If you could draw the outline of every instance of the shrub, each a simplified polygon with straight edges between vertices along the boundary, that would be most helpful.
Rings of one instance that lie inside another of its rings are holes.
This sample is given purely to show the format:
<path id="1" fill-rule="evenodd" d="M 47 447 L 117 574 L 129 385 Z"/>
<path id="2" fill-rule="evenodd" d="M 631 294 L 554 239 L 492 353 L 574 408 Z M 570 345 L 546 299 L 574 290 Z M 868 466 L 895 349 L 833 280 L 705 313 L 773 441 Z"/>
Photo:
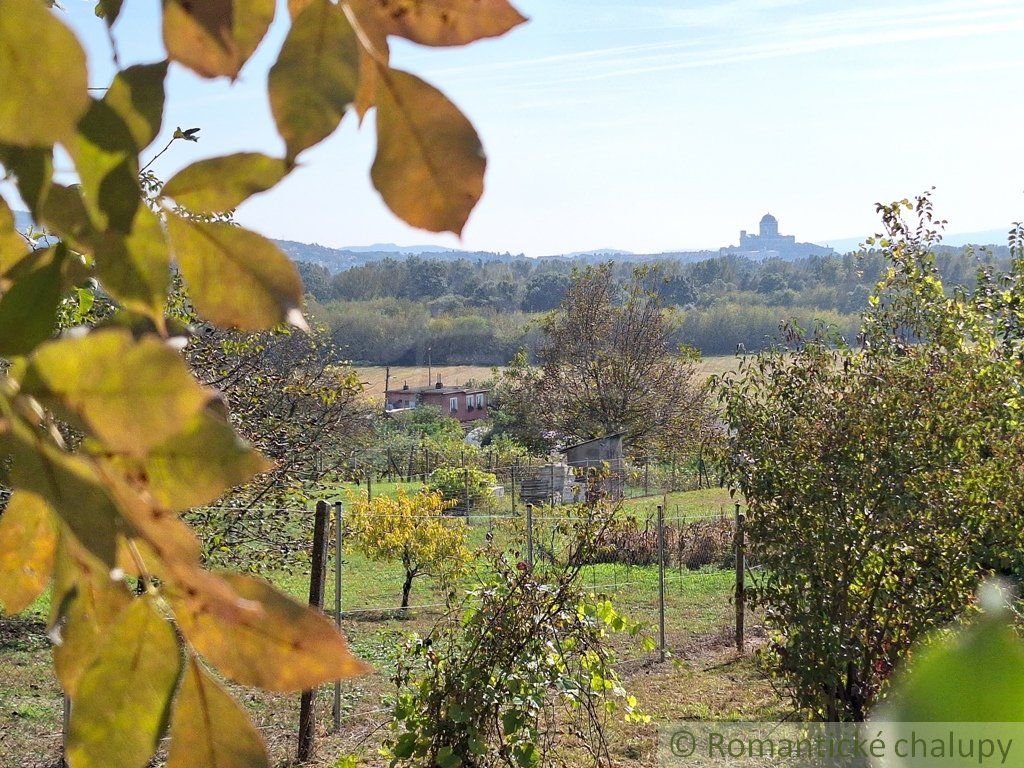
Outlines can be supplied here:
<path id="1" fill-rule="evenodd" d="M 728 568 L 734 566 L 734 556 L 735 526 L 732 520 L 722 517 L 711 519 L 694 521 L 683 525 L 678 530 L 675 555 L 677 564 L 694 571 L 709 566 Z"/>
<path id="2" fill-rule="evenodd" d="M 930 203 L 923 197 L 914 208 L 918 222 L 903 222 L 904 202 L 883 210 L 888 233 L 882 249 L 893 265 L 865 315 L 863 349 L 851 350 L 822 329 L 809 335 L 790 327 L 790 350 L 775 349 L 745 362 L 737 375 L 727 379 L 723 397 L 731 431 L 729 462 L 747 502 L 750 545 L 763 566 L 752 593 L 775 633 L 770 653 L 777 672 L 799 705 L 828 720 L 861 720 L 883 691 L 890 672 L 919 636 L 962 615 L 981 576 L 990 567 L 1012 567 L 1022 548 L 1018 471 L 1024 453 L 1018 415 L 1023 404 L 1017 383 L 1021 338 L 1022 261 L 1001 287 L 986 279 L 974 296 L 947 295 L 936 273 Z"/>
<path id="3" fill-rule="evenodd" d="M 442 495 L 449 504 L 452 511 L 462 514 L 468 514 L 472 511 L 485 511 L 490 509 L 493 499 L 492 489 L 498 482 L 495 475 L 473 467 L 444 467 L 436 470 L 430 475 L 428 486 Z M 467 510 L 467 500 L 469 505 Z"/>
<path id="4" fill-rule="evenodd" d="M 612 715 L 623 715 L 629 721 L 646 721 L 622 686 L 614 667 L 616 656 L 606 641 L 612 633 L 640 634 L 641 626 L 622 617 L 605 597 L 584 593 L 579 564 L 536 569 L 493 552 L 492 577 L 462 600 L 450 600 L 448 614 L 426 638 L 414 638 L 400 658 L 394 679 L 398 692 L 387 746 L 396 766 L 550 766 L 553 749 L 589 751 L 594 764 L 610 765 L 606 726 Z M 581 522 L 572 546 L 578 554 L 565 557 L 569 563 L 586 560 L 578 550 L 588 548 L 601 531 L 593 519 Z M 579 764 L 578 751 L 571 764 Z"/>
<path id="5" fill-rule="evenodd" d="M 731 567 L 733 558 L 734 524 L 727 518 L 691 521 L 682 525 L 665 525 L 665 549 L 666 565 L 675 565 L 695 570 L 708 566 Z M 658 532 L 656 524 L 648 520 L 642 527 L 635 518 L 624 518 L 615 521 L 604 530 L 591 551 L 591 563 L 613 563 L 644 566 L 658 564 Z"/>

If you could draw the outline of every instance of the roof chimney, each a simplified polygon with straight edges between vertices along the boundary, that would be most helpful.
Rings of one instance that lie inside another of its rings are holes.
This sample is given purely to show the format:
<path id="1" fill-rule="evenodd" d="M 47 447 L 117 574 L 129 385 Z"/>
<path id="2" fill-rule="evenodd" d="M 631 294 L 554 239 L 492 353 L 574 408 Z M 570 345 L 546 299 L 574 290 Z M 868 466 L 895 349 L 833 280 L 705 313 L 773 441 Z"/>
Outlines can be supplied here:
<path id="1" fill-rule="evenodd" d="M 441 379 L 439 378 L 436 383 L 435 386 L 436 389 L 442 389 L 443 385 Z"/>

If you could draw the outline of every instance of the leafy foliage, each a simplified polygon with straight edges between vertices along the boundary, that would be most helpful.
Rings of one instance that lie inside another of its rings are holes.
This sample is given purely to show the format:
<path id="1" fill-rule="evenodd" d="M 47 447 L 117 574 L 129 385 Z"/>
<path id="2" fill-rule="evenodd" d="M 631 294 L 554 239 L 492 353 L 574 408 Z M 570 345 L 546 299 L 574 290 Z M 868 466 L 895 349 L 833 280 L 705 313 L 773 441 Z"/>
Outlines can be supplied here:
<path id="1" fill-rule="evenodd" d="M 672 322 L 657 294 L 648 289 L 649 274 L 643 269 L 636 270 L 629 281 L 621 285 L 616 281 L 610 264 L 584 270 L 575 277 L 561 306 L 543 322 L 544 342 L 538 354 L 540 369 L 513 367 L 499 398 L 503 421 L 514 435 L 537 424 L 546 424 L 550 436 L 562 440 L 582 440 L 623 432 L 628 446 L 635 450 L 675 449 L 686 444 L 710 426 L 706 388 L 696 378 L 693 355 L 686 349 L 673 349 L 670 340 Z M 537 439 L 523 432 L 522 440 Z"/>
<path id="2" fill-rule="evenodd" d="M 167 60 L 121 68 L 117 39 L 120 0 L 98 3 L 119 70 L 101 98 L 91 97 L 85 52 L 74 34 L 42 0 L 0 0 L 0 163 L 46 238 L 17 236 L 7 201 L 0 202 L 0 354 L 8 359 L 0 368 L 0 483 L 15 490 L 0 520 L 0 597 L 8 610 L 24 607 L 52 577 L 54 667 L 72 703 L 68 756 L 71 767 L 147 765 L 171 722 L 170 765 L 266 765 L 264 747 L 244 714 L 208 676 L 199 656 L 230 680 L 282 692 L 305 689 L 365 671 L 327 618 L 253 578 L 205 571 L 200 543 L 177 513 L 220 496 L 268 468 L 266 459 L 238 438 L 212 380 L 197 383 L 179 350 L 190 343 L 187 331 L 169 312 L 175 276 L 180 275 L 200 317 L 223 332 L 271 330 L 286 322 L 303 329 L 301 280 L 294 266 L 270 240 L 230 222 L 230 209 L 286 177 L 299 153 L 330 135 L 359 90 L 363 113 L 376 102 L 377 83 L 409 78 L 390 69 L 386 38 L 390 33 L 443 45 L 498 34 L 492 15 L 506 3 L 470 4 L 449 17 L 442 0 L 419 3 L 421 11 L 395 26 L 365 3 L 292 2 L 290 31 L 269 81 L 275 121 L 289 151 L 283 159 L 240 153 L 195 163 L 162 186 L 139 156 L 162 132 L 168 67 L 186 67 L 202 77 L 237 78 L 275 20 L 275 0 L 163 1 L 160 24 Z M 429 179 L 405 178 L 407 194 L 458 199 L 450 211 L 396 204 L 390 183 L 377 185 L 399 214 L 427 228 L 461 230 L 474 205 L 483 165 L 478 139 L 456 107 L 418 80 L 410 92 L 431 95 L 405 106 L 406 123 L 380 120 L 376 178 L 391 180 L 408 161 L 393 149 L 403 140 L 434 148 L 477 158 Z M 297 410 L 313 405 L 343 414 L 351 400 L 344 393 L 325 403 L 326 382 L 317 379 L 291 401 Z M 54 180 L 54 153 L 69 155 L 80 184 L 65 186 Z M 199 355 L 192 349 L 193 368 L 211 371 L 228 341 L 220 338 Z M 168 142 L 198 140 L 198 128 L 176 129 Z M 53 340 L 57 326 L 70 322 L 92 323 Z M 229 397 L 237 419 L 251 416 Z M 321 47 L 328 25 L 337 44 Z M 449 18 L 461 35 L 448 34 Z"/>
<path id="3" fill-rule="evenodd" d="M 605 597 L 584 592 L 579 575 L 586 550 L 612 514 L 607 508 L 580 515 L 571 537 L 565 565 L 536 570 L 505 555 L 491 552 L 491 576 L 462 599 L 450 599 L 447 615 L 426 638 L 414 638 L 401 655 L 394 679 L 398 690 L 388 746 L 397 766 L 536 766 L 552 764 L 554 740 L 558 738 L 560 754 L 573 754 L 572 764 L 579 765 L 587 754 L 595 764 L 610 764 L 605 727 L 610 717 L 623 714 L 627 721 L 646 721 L 622 686 L 607 638 L 617 632 L 637 636 L 643 627 L 623 617 Z"/>
<path id="4" fill-rule="evenodd" d="M 381 562 L 399 561 L 404 571 L 401 604 L 402 610 L 408 607 L 413 581 L 420 576 L 429 575 L 448 585 L 466 570 L 470 555 L 465 543 L 466 531 L 463 521 L 446 516 L 446 510 L 451 506 L 440 493 L 425 490 L 409 495 L 399 486 L 396 497 L 380 496 L 371 501 L 350 497 L 346 514 L 346 524 L 356 548 L 372 561 Z"/>
<path id="5" fill-rule="evenodd" d="M 910 662 L 897 676 L 893 693 L 878 712 L 896 721 L 917 722 L 971 722 L 1022 723 L 1024 699 L 1024 645 L 1012 625 L 1012 614 L 1006 600 L 1012 599 L 1006 586 L 995 581 L 982 586 L 980 596 L 983 612 L 956 632 L 926 639 L 912 656 Z"/>
<path id="6" fill-rule="evenodd" d="M 574 268 L 583 268 L 584 258 L 528 257 L 503 253 L 459 252 L 403 256 L 393 254 L 340 251 L 297 243 L 284 243 L 283 248 L 298 261 L 308 293 L 316 299 L 315 316 L 325 325 L 348 359 L 377 364 L 421 365 L 429 347 L 434 364 L 504 364 L 524 347 L 534 361 L 543 341 L 538 327 L 545 313 L 557 308 L 566 295 Z M 626 282 L 637 265 L 657 269 L 658 279 L 647 284 L 665 306 L 678 308 L 671 335 L 672 346 L 687 344 L 707 355 L 732 355 L 738 348 L 754 353 L 777 341 L 780 322 L 791 318 L 805 328 L 820 322 L 832 325 L 851 343 L 856 338 L 869 295 L 888 267 L 885 257 L 876 244 L 858 253 L 810 257 L 791 261 L 776 259 L 754 261 L 741 256 L 711 254 L 618 255 L 612 268 L 617 280 Z M 939 245 L 935 247 L 936 266 L 947 290 L 973 284 L 979 265 L 1003 270 L 1010 264 L 1008 247 L 956 248 Z"/>
<path id="7" fill-rule="evenodd" d="M 497 476 L 473 466 L 449 466 L 440 468 L 432 472 L 427 481 L 428 486 L 441 494 L 443 498 L 462 514 L 478 513 L 487 510 L 493 498 L 492 488 L 498 484 Z"/>
<path id="8" fill-rule="evenodd" d="M 748 527 L 753 551 L 764 568 L 753 593 L 777 633 L 773 647 L 777 669 L 799 704 L 828 719 L 861 719 L 883 691 L 891 670 L 921 635 L 962 615 L 980 578 L 989 570 L 1017 571 L 1021 546 L 1020 492 L 1014 480 L 1024 451 L 1020 436 L 1018 370 L 1020 364 L 1019 297 L 1023 262 L 1015 259 L 1011 274 L 998 281 L 983 272 L 977 291 L 947 294 L 937 274 L 933 249 L 938 235 L 928 196 L 880 208 L 887 231 L 877 240 L 892 263 L 865 316 L 861 349 L 850 349 L 822 329 L 809 336 L 791 328 L 792 345 L 745 361 L 738 375 L 726 379 L 723 400 L 732 431 L 729 448 L 732 470 L 749 506 Z"/>

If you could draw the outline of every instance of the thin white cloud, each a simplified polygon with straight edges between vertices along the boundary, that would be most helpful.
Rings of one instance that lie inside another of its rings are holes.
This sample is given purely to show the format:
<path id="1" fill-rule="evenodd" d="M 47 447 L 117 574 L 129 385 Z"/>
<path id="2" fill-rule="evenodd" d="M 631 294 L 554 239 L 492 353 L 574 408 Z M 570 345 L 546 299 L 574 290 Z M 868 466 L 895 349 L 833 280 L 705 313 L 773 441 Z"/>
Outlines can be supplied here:
<path id="1" fill-rule="evenodd" d="M 721 29 L 721 19 L 743 17 L 742 11 L 809 4 L 804 0 L 738 0 L 721 9 L 663 10 L 668 17 L 684 13 L 688 33 L 675 39 L 607 47 L 463 67 L 429 70 L 432 76 L 470 81 L 486 80 L 491 88 L 518 90 L 705 67 L 849 49 L 940 39 L 964 38 L 1020 30 L 1024 24 L 1024 4 L 1002 0 L 979 0 L 966 7 L 963 2 L 919 3 L 901 7 L 883 6 L 846 8 L 838 11 L 786 13 L 773 20 L 758 19 L 758 24 L 748 18 L 733 28 Z"/>
<path id="2" fill-rule="evenodd" d="M 616 66 L 605 70 L 540 81 L 518 83 L 517 87 L 527 89 L 543 86 L 573 84 L 638 75 L 707 67 L 788 57 L 839 50 L 931 40 L 980 36 L 1024 30 L 1024 15 L 1019 19 L 978 24 L 913 29 L 868 31 L 848 34 L 835 34 L 816 38 L 775 43 L 719 48 L 703 51 L 695 55 L 669 55 L 658 58 L 652 57 L 624 66 Z"/>

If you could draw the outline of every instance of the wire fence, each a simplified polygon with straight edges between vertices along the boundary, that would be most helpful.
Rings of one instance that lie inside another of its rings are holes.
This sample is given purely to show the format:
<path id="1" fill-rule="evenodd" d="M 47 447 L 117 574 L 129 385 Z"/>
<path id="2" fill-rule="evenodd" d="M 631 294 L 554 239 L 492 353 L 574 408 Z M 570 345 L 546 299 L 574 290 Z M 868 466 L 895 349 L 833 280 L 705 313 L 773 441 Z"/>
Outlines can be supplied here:
<path id="1" fill-rule="evenodd" d="M 701 459 L 680 463 L 649 457 L 633 457 L 572 461 L 557 458 L 541 459 L 530 457 L 499 463 L 479 452 L 452 457 L 423 452 L 412 452 L 417 461 L 410 461 L 407 468 L 388 461 L 384 470 L 372 462 L 356 462 L 347 474 L 348 480 L 339 486 L 347 493 L 371 499 L 380 494 L 393 495 L 400 488 L 409 493 L 425 487 L 443 489 L 452 502 L 454 512 L 463 515 L 483 514 L 521 516 L 526 504 L 553 507 L 584 501 L 590 475 L 601 474 L 600 488 L 605 496 L 614 500 L 651 498 L 667 494 L 722 486 L 722 477 L 713 477 Z"/>
<path id="2" fill-rule="evenodd" d="M 593 593 L 609 597 L 620 612 L 645 624 L 655 647 L 650 651 L 634 638 L 616 640 L 617 665 L 624 669 L 661 662 L 671 655 L 686 655 L 691 648 L 709 641 L 734 643 L 741 651 L 744 646 L 744 580 L 746 568 L 739 504 L 730 513 L 668 514 L 660 504 L 647 519 L 634 519 L 608 527 L 590 549 L 580 574 L 581 586 Z M 417 584 L 407 605 L 400 603 L 404 575 L 400 567 L 370 561 L 350 539 L 344 502 L 332 501 L 332 552 L 326 562 L 331 573 L 325 607 L 359 651 L 376 641 L 379 647 L 397 635 L 427 631 L 458 598 L 445 600 L 434 584 Z M 549 512 L 549 508 L 526 504 L 519 515 L 457 515 L 427 516 L 454 526 L 464 526 L 469 544 L 503 551 L 534 567 L 558 562 L 567 527 L 580 522 L 580 517 Z M 351 719 L 379 717 L 381 725 L 391 710 L 380 707 L 382 687 L 362 680 L 334 687 L 333 729 L 340 729 Z M 386 689 L 395 646 L 391 645 L 370 660 L 376 664 L 378 682 Z M 461 585 L 462 596 L 475 585 L 470 578 Z M 363 691 L 363 695 L 345 696 L 345 691 Z"/>
<path id="3" fill-rule="evenodd" d="M 395 691 L 390 679 L 401 646 L 410 633 L 426 634 L 453 604 L 445 589 L 428 577 L 417 578 L 404 608 L 401 599 L 405 573 L 399 563 L 373 562 L 354 542 L 347 509 L 348 495 L 332 487 L 315 506 L 281 505 L 254 507 L 240 504 L 205 507 L 190 511 L 202 522 L 219 530 L 217 547 L 236 551 L 247 540 L 254 549 L 264 548 L 267 535 L 309 553 L 308 566 L 287 574 L 263 570 L 258 563 L 250 568 L 299 597 L 315 581 L 326 586 L 318 595 L 319 607 L 339 625 L 356 653 L 377 670 L 371 675 L 322 691 L 321 705 L 298 708 L 298 697 L 271 697 L 256 719 L 268 743 L 283 745 L 279 751 L 293 751 L 298 733 L 341 734 L 347 738 L 363 738 L 388 722 Z M 696 511 L 675 503 L 661 486 L 642 498 L 651 500 L 626 511 L 626 506 L 591 548 L 580 573 L 581 585 L 591 592 L 609 597 L 622 614 L 644 623 L 655 646 L 651 651 L 632 638 L 615 639 L 617 665 L 627 676 L 633 668 L 657 664 L 671 655 L 685 655 L 711 642 L 744 646 L 744 582 L 746 571 L 741 508 Z M 556 564 L 563 555 L 568 529 L 581 521 L 579 512 L 560 504 L 561 498 L 525 501 L 518 466 L 507 467 L 506 505 L 495 500 L 439 516 L 422 515 L 424 525 L 438 521 L 464 529 L 466 544 L 473 550 L 496 549 L 533 566 Z M 458 583 L 457 593 L 464 597 L 479 583 L 479 572 Z M 398 483 L 364 487 L 368 495 L 397 492 Z M 319 723 L 295 725 L 295 718 L 314 717 L 320 709 Z M 234 519 L 247 521 L 231 532 Z M 311 550 L 322 547 L 322 558 Z"/>
<path id="4" fill-rule="evenodd" d="M 688 490 L 721 481 L 700 455 L 681 459 L 652 455 L 626 455 L 615 452 L 601 458 L 570 457 L 566 454 L 552 454 L 546 457 L 519 454 L 490 447 L 440 451 L 421 444 L 400 448 L 377 448 L 352 459 L 345 470 L 352 481 L 370 478 L 376 481 L 391 482 L 421 480 L 441 468 L 462 467 L 482 470 L 507 477 L 513 472 L 525 474 L 554 464 L 587 467 L 606 465 L 623 474 L 632 490 L 657 487 L 670 490 Z"/>

